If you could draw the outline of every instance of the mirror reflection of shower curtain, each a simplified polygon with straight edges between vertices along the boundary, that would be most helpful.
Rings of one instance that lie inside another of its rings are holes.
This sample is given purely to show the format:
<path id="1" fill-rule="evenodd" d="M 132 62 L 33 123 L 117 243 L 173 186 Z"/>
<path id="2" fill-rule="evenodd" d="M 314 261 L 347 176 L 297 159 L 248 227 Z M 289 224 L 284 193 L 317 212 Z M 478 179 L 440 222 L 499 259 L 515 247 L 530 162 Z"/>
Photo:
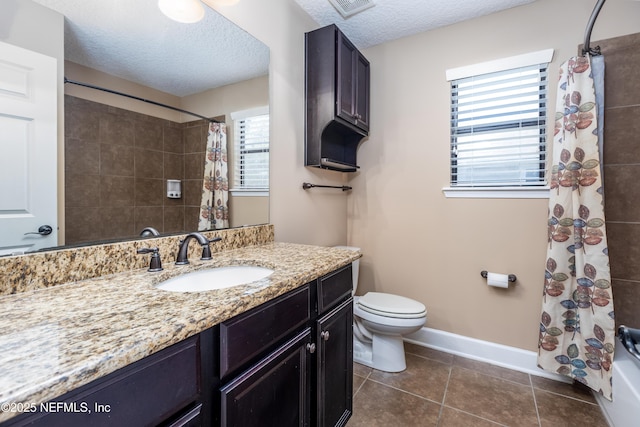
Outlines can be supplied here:
<path id="1" fill-rule="evenodd" d="M 204 175 L 198 229 L 199 230 L 221 229 L 229 227 L 228 188 L 228 165 L 226 124 L 210 122 L 208 130 Z"/>

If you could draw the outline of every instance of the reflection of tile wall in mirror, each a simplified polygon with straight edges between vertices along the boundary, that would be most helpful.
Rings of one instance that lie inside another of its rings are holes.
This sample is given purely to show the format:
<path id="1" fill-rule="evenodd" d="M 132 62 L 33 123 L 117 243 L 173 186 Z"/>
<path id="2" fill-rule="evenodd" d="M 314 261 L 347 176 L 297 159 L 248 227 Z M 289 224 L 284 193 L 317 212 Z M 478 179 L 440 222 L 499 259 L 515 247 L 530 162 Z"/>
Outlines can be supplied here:
<path id="1" fill-rule="evenodd" d="M 25 25 L 8 26 L 10 43 L 55 57 L 60 63 L 61 76 L 193 111 L 206 116 L 215 116 L 258 105 L 268 105 L 268 84 L 269 48 L 211 8 L 207 8 L 207 16 L 198 25 L 165 25 L 166 18 L 150 2 L 129 2 L 126 15 L 106 2 L 79 2 L 75 0 L 34 0 L 17 3 L 18 10 L 9 13 L 10 24 L 31 23 L 36 23 L 43 31 L 35 35 L 16 30 Z M 136 206 L 137 173 L 159 180 L 159 169 L 137 162 L 151 152 L 162 153 L 163 175 L 183 175 L 186 171 L 181 128 L 165 127 L 160 149 L 154 121 L 133 127 L 125 119 L 114 117 L 101 123 L 94 110 L 83 111 L 84 120 L 78 120 L 74 112 L 60 110 L 58 118 L 59 130 L 64 129 L 69 147 L 64 147 L 62 137 L 58 145 L 70 159 L 65 165 L 75 174 L 84 176 L 84 181 L 65 178 L 66 170 L 59 173 L 59 202 L 71 202 L 75 208 L 68 212 L 64 206 L 59 207 L 60 222 L 60 243 L 76 245 L 80 240 L 64 230 L 66 224 L 72 224 L 82 231 L 83 241 L 90 243 L 125 239 L 136 235 L 146 225 L 145 218 L 165 226 L 165 232 L 196 228 L 183 222 L 185 218 L 197 218 L 199 206 L 185 204 L 184 200 L 164 201 L 160 210 L 158 202 L 145 206 Z M 178 122 L 193 119 L 188 116 L 146 103 L 66 83 L 59 79 L 65 94 Z M 232 226 L 268 223 L 268 197 L 250 198 L 249 221 L 243 212 Z M 123 188 L 134 188 L 134 208 L 104 207 L 101 193 L 123 205 L 127 202 L 116 193 Z M 103 169 L 111 168 L 111 183 L 103 189 L 99 161 L 101 152 L 106 157 Z M 120 230 L 124 223 L 132 221 L 134 233 Z M 126 165 L 115 162 L 117 158 L 134 164 L 132 173 Z M 102 144 L 113 146 L 113 150 L 102 147 L 93 137 L 104 137 Z M 166 183 L 151 189 L 164 194 Z M 194 65 L 192 61 L 213 61 L 211 65 Z M 140 49 L 140 54 L 126 54 L 127 49 Z M 216 55 L 202 55 L 213 46 Z M 116 235 L 106 235 L 107 228 L 117 231 Z M 140 27 L 139 16 L 145 16 L 145 25 Z M 109 35 L 117 35 L 117 40 L 104 39 Z M 136 71 L 136 67 L 149 67 L 146 71 Z M 82 193 L 92 193 L 93 199 L 86 197 Z M 261 209 L 252 209 L 259 202 Z M 107 188 L 114 190 L 107 195 Z"/>
<path id="2" fill-rule="evenodd" d="M 180 232 L 189 230 L 192 224 L 197 224 L 197 217 L 187 221 L 184 215 L 185 199 L 166 199 L 164 186 L 167 179 L 184 179 L 184 156 L 182 143 L 186 129 L 195 129 L 199 135 L 206 126 L 203 122 L 194 127 L 112 107 L 67 95 L 65 99 L 65 109 L 68 116 L 75 118 L 66 128 L 65 146 L 66 196 L 65 202 L 67 243 L 72 244 L 116 238 L 137 237 L 140 230 L 149 225 L 162 232 Z M 204 162 L 204 140 L 197 152 L 191 153 L 195 164 Z M 197 144 L 193 143 L 192 149 L 198 149 Z"/>

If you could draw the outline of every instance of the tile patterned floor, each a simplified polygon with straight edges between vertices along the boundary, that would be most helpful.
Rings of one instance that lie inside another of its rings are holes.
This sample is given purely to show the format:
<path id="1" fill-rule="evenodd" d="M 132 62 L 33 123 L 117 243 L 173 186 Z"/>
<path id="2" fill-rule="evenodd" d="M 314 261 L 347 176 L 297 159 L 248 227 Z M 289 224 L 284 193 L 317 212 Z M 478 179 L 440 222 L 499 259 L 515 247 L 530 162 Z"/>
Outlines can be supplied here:
<path id="1" fill-rule="evenodd" d="M 348 427 L 411 427 L 416 426 L 461 427 L 530 426 L 547 427 L 607 427 L 607 423 L 590 391 L 580 384 L 571 385 L 507 369 L 406 343 L 407 370 L 394 374 L 382 372 L 354 363 L 354 388 L 353 415 L 348 423 Z"/>

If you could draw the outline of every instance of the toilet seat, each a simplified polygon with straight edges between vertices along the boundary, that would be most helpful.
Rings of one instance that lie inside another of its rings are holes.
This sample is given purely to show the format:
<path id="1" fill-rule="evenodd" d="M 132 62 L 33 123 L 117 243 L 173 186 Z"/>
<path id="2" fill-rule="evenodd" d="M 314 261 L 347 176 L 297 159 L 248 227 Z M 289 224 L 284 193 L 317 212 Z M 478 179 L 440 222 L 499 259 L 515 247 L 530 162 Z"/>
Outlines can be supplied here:
<path id="1" fill-rule="evenodd" d="M 379 316 L 398 319 L 414 319 L 426 317 L 426 307 L 420 302 L 404 297 L 392 294 L 373 292 L 370 292 L 357 299 L 356 305 L 363 311 Z"/>

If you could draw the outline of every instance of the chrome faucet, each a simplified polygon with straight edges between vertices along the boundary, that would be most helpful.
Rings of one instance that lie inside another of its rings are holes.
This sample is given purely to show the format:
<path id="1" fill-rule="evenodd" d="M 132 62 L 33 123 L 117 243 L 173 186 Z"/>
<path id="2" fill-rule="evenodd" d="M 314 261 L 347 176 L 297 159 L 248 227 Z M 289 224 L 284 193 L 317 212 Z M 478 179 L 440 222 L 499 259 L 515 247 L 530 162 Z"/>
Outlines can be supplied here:
<path id="1" fill-rule="evenodd" d="M 212 242 L 220 241 L 221 240 L 220 236 L 210 240 L 202 234 L 198 232 L 192 232 L 187 235 L 184 239 L 180 241 L 178 253 L 175 264 L 178 265 L 184 265 L 189 264 L 188 255 L 188 249 L 189 243 L 192 239 L 196 239 L 202 247 L 202 253 L 201 260 L 212 260 L 211 252 L 209 244 Z"/>

